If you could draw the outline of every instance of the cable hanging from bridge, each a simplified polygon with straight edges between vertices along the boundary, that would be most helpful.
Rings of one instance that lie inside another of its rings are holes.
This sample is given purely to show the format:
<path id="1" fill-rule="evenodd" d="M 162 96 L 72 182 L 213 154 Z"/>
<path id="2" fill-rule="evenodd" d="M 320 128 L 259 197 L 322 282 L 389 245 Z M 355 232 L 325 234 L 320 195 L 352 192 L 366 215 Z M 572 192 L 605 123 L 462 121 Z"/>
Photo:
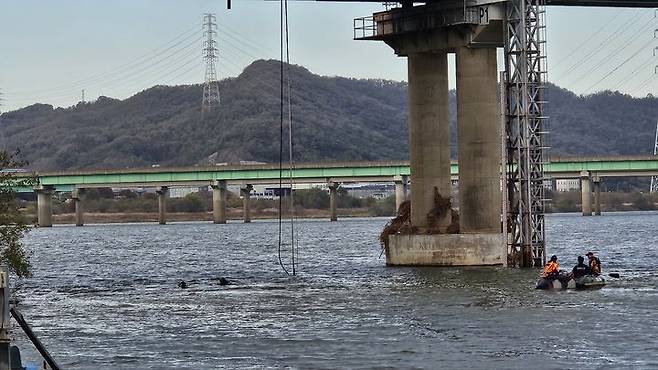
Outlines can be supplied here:
<path id="1" fill-rule="evenodd" d="M 294 217 L 293 176 L 293 149 L 291 99 L 290 72 L 289 42 L 288 33 L 289 29 L 287 0 L 280 0 L 280 25 L 281 29 L 280 38 L 280 127 L 279 150 L 279 176 L 278 219 L 278 261 L 280 266 L 287 275 L 296 275 L 296 263 Z M 290 181 L 290 207 L 289 211 L 290 215 L 291 237 L 290 243 L 291 261 L 291 271 L 290 273 L 283 262 L 282 251 L 283 225 L 283 194 L 284 162 L 284 113 L 286 106 L 288 111 L 287 120 L 289 131 L 288 140 L 289 160 L 289 164 L 288 168 Z M 287 84 L 287 89 L 283 88 Z"/>

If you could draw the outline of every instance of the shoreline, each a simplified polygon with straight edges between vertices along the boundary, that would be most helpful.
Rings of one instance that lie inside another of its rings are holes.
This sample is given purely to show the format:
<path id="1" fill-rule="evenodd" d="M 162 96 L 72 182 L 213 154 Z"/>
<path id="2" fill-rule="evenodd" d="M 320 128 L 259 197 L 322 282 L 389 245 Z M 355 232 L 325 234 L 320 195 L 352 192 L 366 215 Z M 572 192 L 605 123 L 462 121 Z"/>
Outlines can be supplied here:
<path id="1" fill-rule="evenodd" d="M 93 213 L 91 212 L 84 215 L 84 224 L 128 223 L 158 223 L 158 212 L 122 213 Z M 168 212 L 166 218 L 167 222 L 204 221 L 212 223 L 213 219 L 213 212 Z M 330 215 L 329 210 L 315 209 L 305 209 L 297 212 L 295 216 L 298 218 L 320 219 L 325 218 L 329 221 Z M 377 217 L 370 214 L 367 208 L 357 208 L 353 209 L 337 209 L 338 218 L 371 217 Z M 251 215 L 251 220 L 274 219 L 278 219 L 278 213 L 276 209 L 267 209 L 258 211 L 252 210 Z M 53 214 L 52 218 L 53 224 L 75 224 L 75 213 L 66 213 L 64 214 Z M 243 221 L 241 209 L 227 209 L 227 221 Z M 36 220 L 35 215 L 27 215 L 28 219 Z M 289 218 L 288 214 L 284 213 L 284 218 Z"/>
<path id="2" fill-rule="evenodd" d="M 84 221 L 85 225 L 90 224 L 135 223 L 158 223 L 158 212 L 120 213 L 85 213 Z M 213 212 L 171 212 L 167 214 L 167 222 L 205 221 L 211 223 L 213 220 Z M 395 215 L 383 216 L 378 216 L 370 214 L 367 208 L 356 208 L 352 209 L 338 209 L 338 218 L 391 217 Z M 305 209 L 296 213 L 296 218 L 315 219 L 325 219 L 329 220 L 330 216 L 329 210 L 319 209 Z M 279 218 L 276 209 L 266 209 L 258 211 L 252 211 L 251 220 L 271 220 Z M 60 225 L 75 224 L 75 213 L 66 213 L 64 214 L 54 214 L 52 220 L 54 224 Z M 227 221 L 243 221 L 241 209 L 229 209 L 227 212 Z M 612 214 L 642 212 L 657 212 L 651 211 L 626 210 L 628 211 L 608 211 L 603 214 Z M 580 212 L 552 212 L 545 215 L 569 215 L 580 216 Z M 36 223 L 36 216 L 30 214 L 25 216 Z M 289 218 L 289 214 L 284 214 L 284 218 Z"/>

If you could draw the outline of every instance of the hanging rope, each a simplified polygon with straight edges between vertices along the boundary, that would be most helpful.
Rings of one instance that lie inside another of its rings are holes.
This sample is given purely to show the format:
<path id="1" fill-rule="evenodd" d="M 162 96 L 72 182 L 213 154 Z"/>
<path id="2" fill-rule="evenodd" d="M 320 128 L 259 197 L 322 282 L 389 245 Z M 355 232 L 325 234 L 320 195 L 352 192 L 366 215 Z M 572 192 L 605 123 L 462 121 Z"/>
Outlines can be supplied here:
<path id="1" fill-rule="evenodd" d="M 280 91 L 279 110 L 280 114 L 279 121 L 279 242 L 278 249 L 279 265 L 287 275 L 290 275 L 281 257 L 281 248 L 283 233 L 283 149 L 284 98 L 284 84 L 285 80 L 284 71 L 284 51 L 287 56 L 287 48 L 284 49 L 284 44 L 287 44 L 288 38 L 286 30 L 287 24 L 287 18 L 288 4 L 287 0 L 281 0 L 280 13 L 281 36 L 280 39 L 280 57 L 281 61 L 280 80 Z"/>
<path id="2" fill-rule="evenodd" d="M 296 257 L 295 234 L 295 218 L 293 189 L 294 185 L 293 171 L 294 167 L 293 152 L 293 132 L 292 109 L 291 98 L 292 100 L 291 77 L 289 46 L 289 37 L 288 8 L 288 4 L 287 0 L 283 0 L 284 4 L 285 32 L 285 44 L 286 56 L 285 65 L 287 72 L 287 84 L 288 90 L 287 99 L 289 136 L 288 134 L 289 166 L 290 194 L 289 193 L 290 203 L 290 222 L 291 244 L 291 256 L 292 274 L 296 276 Z"/>

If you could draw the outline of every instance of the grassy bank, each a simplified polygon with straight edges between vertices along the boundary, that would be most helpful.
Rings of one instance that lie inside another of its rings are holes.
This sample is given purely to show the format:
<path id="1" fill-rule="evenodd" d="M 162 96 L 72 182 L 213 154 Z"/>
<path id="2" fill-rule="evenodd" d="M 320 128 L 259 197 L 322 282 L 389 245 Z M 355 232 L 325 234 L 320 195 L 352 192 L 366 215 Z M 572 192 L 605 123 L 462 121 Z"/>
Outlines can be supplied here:
<path id="1" fill-rule="evenodd" d="M 146 223 L 159 221 L 157 212 L 106 213 L 92 212 L 85 212 L 84 219 L 85 224 L 112 223 L 138 223 L 142 222 Z M 202 221 L 212 222 L 212 212 L 167 212 L 167 222 Z M 299 211 L 295 216 L 298 218 L 306 218 L 329 219 L 330 215 L 329 210 L 319 209 L 305 209 Z M 372 216 L 367 208 L 353 208 L 349 209 L 337 209 L 338 218 L 361 217 L 367 217 Z M 265 219 L 278 219 L 278 213 L 276 209 L 265 209 L 267 210 L 252 211 L 251 216 L 252 220 Z M 60 213 L 53 215 L 53 224 L 75 224 L 75 213 Z M 229 208 L 227 211 L 227 218 L 231 221 L 243 221 L 242 209 Z M 32 213 L 25 213 L 26 218 L 36 224 L 36 215 Z M 284 217 L 289 217 L 289 214 L 285 214 Z"/>

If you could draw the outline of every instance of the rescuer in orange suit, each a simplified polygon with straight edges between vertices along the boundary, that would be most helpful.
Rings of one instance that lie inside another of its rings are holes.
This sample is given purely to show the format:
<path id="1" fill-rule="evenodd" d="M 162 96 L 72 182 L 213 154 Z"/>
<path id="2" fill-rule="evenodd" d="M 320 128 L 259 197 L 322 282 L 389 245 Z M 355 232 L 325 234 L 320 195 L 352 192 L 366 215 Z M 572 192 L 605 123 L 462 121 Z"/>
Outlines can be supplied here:
<path id="1" fill-rule="evenodd" d="M 542 275 L 543 278 L 557 278 L 559 274 L 559 265 L 557 261 L 558 259 L 556 255 L 553 255 L 550 260 L 544 267 Z"/>

